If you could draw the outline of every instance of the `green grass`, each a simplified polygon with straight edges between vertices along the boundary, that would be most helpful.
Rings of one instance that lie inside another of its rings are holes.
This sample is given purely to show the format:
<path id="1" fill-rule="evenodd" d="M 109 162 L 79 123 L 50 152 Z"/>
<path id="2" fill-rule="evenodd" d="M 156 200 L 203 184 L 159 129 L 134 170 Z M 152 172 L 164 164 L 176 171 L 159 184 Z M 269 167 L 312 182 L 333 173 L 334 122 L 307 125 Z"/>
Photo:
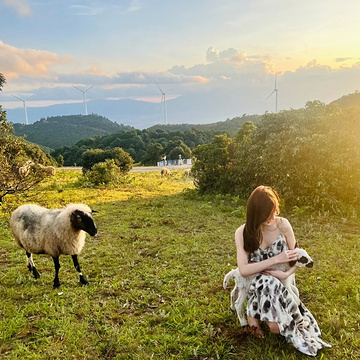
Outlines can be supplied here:
<path id="1" fill-rule="evenodd" d="M 234 198 L 216 196 L 204 198 L 193 196 L 191 180 L 183 178 L 179 171 L 170 179 L 161 178 L 160 173 L 131 173 L 118 188 L 89 188 L 79 180 L 81 173 L 77 171 L 58 171 L 55 177 L 50 179 L 26 198 L 8 198 L 0 216 L 0 358 L 11 359 L 242 359 L 308 359 L 281 338 L 266 332 L 266 340 L 255 339 L 243 332 L 234 313 L 229 309 L 229 295 L 232 288 L 222 289 L 223 275 L 236 265 L 234 231 L 244 222 L 244 201 Z M 339 219 L 308 214 L 296 216 L 288 215 L 301 246 L 307 249 L 315 261 L 314 269 L 302 269 L 297 272 L 297 283 L 302 299 L 319 323 L 324 340 L 332 344 L 333 348 L 320 351 L 317 359 L 356 359 L 360 357 L 360 291 L 359 219 Z M 88 237 L 79 259 L 84 274 L 90 282 L 89 286 L 80 286 L 70 257 L 61 256 L 60 289 L 52 289 L 54 270 L 51 258 L 41 255 L 33 257 L 42 278 L 35 281 L 25 267 L 25 253 L 12 242 L 8 224 L 9 213 L 22 202 L 32 202 L 51 207 L 59 207 L 69 202 L 85 202 L 98 211 L 94 216 L 100 233 L 94 238 Z"/>

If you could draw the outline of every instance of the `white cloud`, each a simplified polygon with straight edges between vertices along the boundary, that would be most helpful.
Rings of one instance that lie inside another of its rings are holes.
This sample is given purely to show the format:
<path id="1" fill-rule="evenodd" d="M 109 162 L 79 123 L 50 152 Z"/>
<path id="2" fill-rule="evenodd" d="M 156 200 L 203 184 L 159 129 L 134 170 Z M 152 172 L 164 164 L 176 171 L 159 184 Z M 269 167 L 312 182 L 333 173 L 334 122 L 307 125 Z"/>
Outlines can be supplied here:
<path id="1" fill-rule="evenodd" d="M 206 60 L 211 63 L 215 62 L 224 61 L 241 62 L 245 60 L 247 55 L 243 52 L 239 50 L 232 48 L 227 49 L 220 52 L 215 50 L 215 47 L 212 46 L 208 48 L 206 55 Z"/>
<path id="2" fill-rule="evenodd" d="M 232 107 L 235 115 L 237 110 L 241 113 L 262 113 L 266 110 L 273 111 L 273 98 L 265 99 L 274 89 L 274 72 L 269 70 L 270 58 L 266 56 L 246 56 L 243 51 L 232 48 L 219 52 L 212 47 L 207 50 L 207 58 L 213 60 L 203 64 L 196 64 L 192 66 L 176 65 L 167 71 L 157 73 L 141 71 L 120 72 L 108 74 L 105 64 L 90 67 L 80 73 L 70 69 L 66 72 L 53 72 L 55 66 L 67 60 L 51 52 L 32 50 L 22 50 L 0 42 L 0 62 L 6 71 L 2 71 L 9 82 L 4 90 L 11 87 L 11 92 L 18 85 L 27 83 L 27 88 L 19 86 L 18 90 L 36 94 L 36 99 L 57 100 L 74 100 L 78 95 L 72 85 L 85 89 L 95 85 L 87 95 L 88 99 L 124 98 L 135 98 L 156 97 L 158 93 L 155 80 L 168 95 L 175 97 L 181 95 L 202 98 L 202 104 L 215 103 L 222 107 Z M 360 77 L 360 63 L 353 66 L 334 69 L 327 65 L 323 65 L 317 60 L 313 60 L 293 71 L 278 72 L 277 85 L 279 92 L 279 110 L 303 107 L 308 100 L 319 100 L 327 103 L 358 89 L 357 81 Z"/>
<path id="3" fill-rule="evenodd" d="M 7 79 L 16 78 L 23 76 L 37 77 L 40 78 L 49 76 L 55 79 L 50 70 L 50 67 L 57 64 L 63 64 L 70 61 L 70 57 L 60 56 L 54 53 L 47 51 L 43 51 L 31 49 L 20 49 L 0 41 L 0 60 L 2 72 Z"/>
<path id="4" fill-rule="evenodd" d="M 0 0 L 0 2 L 4 4 L 6 6 L 12 8 L 21 16 L 30 16 L 32 13 L 31 9 L 28 3 L 28 0 Z"/>
<path id="5" fill-rule="evenodd" d="M 94 5 L 91 6 L 87 5 L 78 5 L 74 4 L 76 5 L 72 5 L 69 7 L 77 11 L 77 15 L 84 16 L 95 16 L 101 14 L 103 11 L 104 10 L 102 6 Z"/>

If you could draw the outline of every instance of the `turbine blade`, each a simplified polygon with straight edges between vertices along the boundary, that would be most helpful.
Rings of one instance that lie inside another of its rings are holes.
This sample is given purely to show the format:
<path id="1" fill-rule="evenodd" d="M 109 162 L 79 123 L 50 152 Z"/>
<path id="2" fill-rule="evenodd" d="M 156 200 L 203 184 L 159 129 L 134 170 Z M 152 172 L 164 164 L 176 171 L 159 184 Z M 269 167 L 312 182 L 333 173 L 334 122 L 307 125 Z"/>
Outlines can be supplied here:
<path id="1" fill-rule="evenodd" d="M 83 90 L 79 88 L 74 85 L 72 85 L 73 87 L 77 89 L 83 93 L 85 92 Z"/>
<path id="2" fill-rule="evenodd" d="M 162 94 L 164 95 L 164 93 L 156 81 L 154 81 L 157 86 Z"/>
<path id="3" fill-rule="evenodd" d="M 275 90 L 273 90 L 270 94 L 266 99 L 266 100 L 270 98 L 273 93 L 277 91 Z"/>
<path id="4" fill-rule="evenodd" d="M 16 96 L 11 94 L 11 96 L 15 97 L 16 98 L 21 101 L 25 101 L 24 100 Z"/>
<path id="5" fill-rule="evenodd" d="M 84 91 L 86 92 L 95 86 L 96 85 L 93 85 L 86 90 Z"/>

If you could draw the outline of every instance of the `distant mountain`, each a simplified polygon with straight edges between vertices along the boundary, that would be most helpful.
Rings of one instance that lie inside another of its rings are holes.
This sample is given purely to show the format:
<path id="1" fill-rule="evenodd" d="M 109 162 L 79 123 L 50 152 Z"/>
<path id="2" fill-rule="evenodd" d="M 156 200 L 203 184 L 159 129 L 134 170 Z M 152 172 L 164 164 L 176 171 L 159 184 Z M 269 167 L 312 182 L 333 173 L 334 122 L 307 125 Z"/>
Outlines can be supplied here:
<path id="1" fill-rule="evenodd" d="M 359 91 L 356 91 L 356 92 L 343 96 L 340 98 L 332 102 L 331 104 L 336 104 L 344 108 L 352 106 L 360 106 L 360 95 Z"/>
<path id="2" fill-rule="evenodd" d="M 128 99 L 122 100 L 94 100 L 86 102 L 89 112 L 98 114 L 117 123 L 132 126 L 136 128 L 145 128 L 158 123 L 162 120 L 160 104 L 153 103 Z M 61 104 L 43 107 L 27 107 L 28 120 L 30 124 L 47 117 L 80 114 L 84 113 L 84 108 L 83 103 L 73 103 L 71 104 Z M 7 117 L 8 121 L 15 123 L 24 123 L 24 112 L 22 108 L 6 109 Z"/>
<path id="3" fill-rule="evenodd" d="M 245 99 L 236 94 L 228 93 L 222 95 L 219 91 L 212 101 L 204 94 L 197 94 L 197 96 L 187 95 L 182 96 L 166 101 L 167 107 L 167 120 L 168 124 L 181 124 L 185 123 L 198 124 L 212 123 L 235 117 L 243 113 L 244 103 Z M 89 113 L 95 113 L 105 117 L 117 123 L 131 126 L 137 129 L 145 129 L 155 125 L 165 123 L 164 117 L 163 104 L 129 99 L 123 99 L 121 100 L 87 100 L 87 106 Z M 41 119 L 51 116 L 57 116 L 77 114 L 82 114 L 85 106 L 81 103 L 61 104 L 44 107 L 31 107 L 31 104 L 27 103 L 27 113 L 30 124 Z M 10 109 L 3 108 L 7 113 L 7 119 L 14 123 L 24 123 L 24 112 L 22 108 Z"/>
<path id="4" fill-rule="evenodd" d="M 120 125 L 102 116 L 93 114 L 89 115 L 77 115 L 59 116 L 43 118 L 30 125 L 27 125 L 15 123 L 13 124 L 16 136 L 25 136 L 28 141 L 53 149 L 55 149 L 61 146 L 71 146 L 83 139 L 92 138 L 90 137 L 108 135 L 123 130 L 133 130 L 131 126 Z"/>

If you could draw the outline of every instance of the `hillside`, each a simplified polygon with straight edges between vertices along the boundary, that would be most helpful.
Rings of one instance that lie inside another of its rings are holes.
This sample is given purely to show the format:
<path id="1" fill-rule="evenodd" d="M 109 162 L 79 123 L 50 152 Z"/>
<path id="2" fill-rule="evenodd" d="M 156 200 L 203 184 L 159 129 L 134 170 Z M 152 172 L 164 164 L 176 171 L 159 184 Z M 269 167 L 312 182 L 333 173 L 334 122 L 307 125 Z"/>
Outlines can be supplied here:
<path id="1" fill-rule="evenodd" d="M 225 121 L 221 121 L 213 123 L 205 124 L 180 124 L 158 125 L 154 125 L 147 130 L 157 130 L 159 129 L 165 131 L 190 131 L 193 129 L 201 131 L 210 131 L 221 132 L 226 133 L 230 135 L 235 135 L 245 122 L 252 121 L 250 122 L 256 123 L 261 120 L 261 115 L 247 115 L 245 114 L 240 117 L 236 117 L 232 119 L 228 119 Z"/>
<path id="2" fill-rule="evenodd" d="M 30 125 L 25 125 L 17 123 L 13 124 L 16 136 L 25 136 L 28 141 L 53 149 L 55 149 L 61 146 L 71 146 L 83 139 L 92 138 L 90 137 L 108 135 L 121 130 L 133 130 L 131 126 L 120 125 L 104 117 L 94 114 L 89 115 L 77 115 L 59 116 L 44 118 Z"/>
<path id="3" fill-rule="evenodd" d="M 353 106 L 360 106 L 360 95 L 359 91 L 354 91 L 356 92 L 346 95 L 345 95 L 338 99 L 332 102 L 331 104 L 336 104 L 343 108 L 345 108 Z"/>

